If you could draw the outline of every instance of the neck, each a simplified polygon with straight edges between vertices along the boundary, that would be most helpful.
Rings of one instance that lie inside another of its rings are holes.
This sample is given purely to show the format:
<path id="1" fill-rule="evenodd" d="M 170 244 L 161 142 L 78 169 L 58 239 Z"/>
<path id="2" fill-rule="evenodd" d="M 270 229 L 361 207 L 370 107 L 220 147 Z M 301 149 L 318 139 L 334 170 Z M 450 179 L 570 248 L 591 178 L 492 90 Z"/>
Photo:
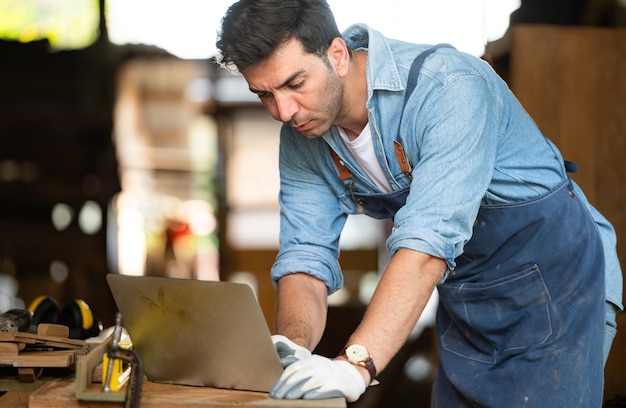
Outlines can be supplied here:
<path id="1" fill-rule="evenodd" d="M 337 124 L 345 130 L 349 140 L 353 140 L 358 137 L 368 122 L 367 107 L 366 109 L 367 97 L 366 65 L 367 51 L 355 51 L 354 56 L 351 60 L 351 65 L 350 74 L 344 79 L 344 96 L 346 109 L 342 118 Z"/>

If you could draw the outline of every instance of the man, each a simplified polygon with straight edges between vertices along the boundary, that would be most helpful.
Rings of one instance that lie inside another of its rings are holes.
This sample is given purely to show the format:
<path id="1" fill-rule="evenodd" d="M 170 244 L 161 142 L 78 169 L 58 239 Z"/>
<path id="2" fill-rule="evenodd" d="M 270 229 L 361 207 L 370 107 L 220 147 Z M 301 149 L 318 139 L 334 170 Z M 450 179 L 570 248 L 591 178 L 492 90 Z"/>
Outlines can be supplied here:
<path id="1" fill-rule="evenodd" d="M 437 322 L 439 364 L 433 392 L 433 406 L 480 406 L 589 407 L 602 405 L 604 363 L 615 332 L 615 312 L 621 307 L 621 271 L 617 260 L 614 229 L 587 201 L 578 186 L 568 178 L 561 154 L 541 133 L 506 86 L 484 61 L 449 48 L 418 45 L 388 39 L 365 25 L 353 25 L 341 37 L 328 5 L 322 0 L 240 0 L 226 11 L 218 41 L 219 62 L 237 69 L 274 118 L 284 123 L 280 137 L 281 218 L 280 251 L 271 273 L 277 287 L 275 344 L 286 369 L 269 394 L 276 398 L 320 398 L 344 395 L 348 401 L 356 401 L 402 346 L 435 288 L 440 292 Z M 387 242 L 391 257 L 361 323 L 335 359 L 311 354 L 323 334 L 327 311 L 326 296 L 342 287 L 342 277 L 338 262 L 338 240 L 348 213 L 393 218 L 394 225 Z"/>

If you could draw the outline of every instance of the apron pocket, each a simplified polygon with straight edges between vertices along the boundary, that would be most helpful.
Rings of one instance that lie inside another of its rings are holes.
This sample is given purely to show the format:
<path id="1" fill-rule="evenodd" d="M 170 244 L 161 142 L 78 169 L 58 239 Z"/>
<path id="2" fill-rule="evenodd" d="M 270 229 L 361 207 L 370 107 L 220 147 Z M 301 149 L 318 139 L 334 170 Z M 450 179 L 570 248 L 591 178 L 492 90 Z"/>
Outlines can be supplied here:
<path id="1" fill-rule="evenodd" d="M 538 266 L 532 265 L 506 277 L 484 283 L 445 283 L 439 286 L 439 293 L 445 309 L 451 320 L 441 337 L 442 348 L 463 357 L 488 364 L 494 364 L 504 354 L 522 352 L 530 347 L 545 342 L 552 333 L 550 314 L 550 296 Z"/>

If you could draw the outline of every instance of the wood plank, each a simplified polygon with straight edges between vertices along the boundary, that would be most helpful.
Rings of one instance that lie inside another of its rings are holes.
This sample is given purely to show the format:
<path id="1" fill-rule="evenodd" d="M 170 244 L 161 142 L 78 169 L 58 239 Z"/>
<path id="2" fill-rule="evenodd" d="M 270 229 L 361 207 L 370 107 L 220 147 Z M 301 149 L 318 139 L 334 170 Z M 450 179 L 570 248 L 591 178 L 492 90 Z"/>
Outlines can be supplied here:
<path id="1" fill-rule="evenodd" d="M 0 354 L 0 365 L 15 367 L 68 367 L 74 364 L 77 358 L 77 350 L 56 350 L 54 351 L 41 351 L 23 352 L 18 355 L 6 354 Z"/>
<path id="2" fill-rule="evenodd" d="M 30 390 L 21 390 L 12 390 L 0 396 L 0 406 L 4 407 L 19 408 L 28 408 L 28 403 L 31 392 Z"/>
<path id="3" fill-rule="evenodd" d="M 65 338 L 69 338 L 69 327 L 64 325 L 55 324 L 47 323 L 41 323 L 37 325 L 37 335 L 45 335 L 58 337 Z"/>
<path id="4" fill-rule="evenodd" d="M 25 347 L 25 343 L 9 342 L 0 342 L 0 354 L 7 355 L 18 355 L 20 351 L 24 349 Z"/>
<path id="5" fill-rule="evenodd" d="M 0 393 L 19 390 L 31 393 L 49 381 L 59 379 L 57 376 L 53 377 L 44 374 L 43 376 L 38 378 L 35 382 L 25 382 L 19 381 L 19 376 L 17 370 L 12 368 L 7 370 L 6 367 L 3 371 L 3 375 L 0 379 Z M 0 403 L 0 407 L 4 407 L 3 403 Z M 71 375 L 68 370 L 68 375 Z"/>
<path id="6" fill-rule="evenodd" d="M 71 339 L 55 336 L 22 332 L 0 332 L 0 342 L 11 342 L 24 343 L 28 345 L 35 345 L 47 347 L 54 347 L 70 349 L 84 349 L 86 342 L 83 340 Z"/>
<path id="7" fill-rule="evenodd" d="M 25 382 L 29 382 L 33 383 L 41 376 L 43 369 L 42 367 L 19 367 L 18 370 L 18 377 L 20 381 Z"/>
<path id="8" fill-rule="evenodd" d="M 313 401 L 297 400 L 278 400 L 270 398 L 267 393 L 217 389 L 209 387 L 195 387 L 179 385 L 157 383 L 149 381 L 144 381 L 140 407 L 157 408 L 190 407 L 219 408 L 231 407 L 274 408 L 346 408 L 346 400 L 339 398 Z M 29 408 L 61 408 L 92 407 L 95 403 L 88 401 L 78 401 L 75 396 L 75 382 L 68 380 L 56 380 L 45 384 L 31 395 L 29 402 Z M 120 402 L 97 402 L 99 408 L 120 407 Z"/>

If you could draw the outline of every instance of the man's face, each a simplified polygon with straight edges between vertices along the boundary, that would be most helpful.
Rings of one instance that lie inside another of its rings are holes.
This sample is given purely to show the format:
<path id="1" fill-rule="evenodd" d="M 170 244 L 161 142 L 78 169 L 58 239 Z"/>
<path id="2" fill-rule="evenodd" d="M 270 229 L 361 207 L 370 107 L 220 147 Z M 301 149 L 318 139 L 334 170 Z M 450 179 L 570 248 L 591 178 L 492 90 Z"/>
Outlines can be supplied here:
<path id="1" fill-rule="evenodd" d="M 273 118 L 290 126 L 309 138 L 313 138 L 321 136 L 334 124 L 340 120 L 343 113 L 343 85 L 328 60 L 306 52 L 298 40 L 292 39 L 284 44 L 268 59 L 242 72 L 252 92 L 256 93 Z"/>

